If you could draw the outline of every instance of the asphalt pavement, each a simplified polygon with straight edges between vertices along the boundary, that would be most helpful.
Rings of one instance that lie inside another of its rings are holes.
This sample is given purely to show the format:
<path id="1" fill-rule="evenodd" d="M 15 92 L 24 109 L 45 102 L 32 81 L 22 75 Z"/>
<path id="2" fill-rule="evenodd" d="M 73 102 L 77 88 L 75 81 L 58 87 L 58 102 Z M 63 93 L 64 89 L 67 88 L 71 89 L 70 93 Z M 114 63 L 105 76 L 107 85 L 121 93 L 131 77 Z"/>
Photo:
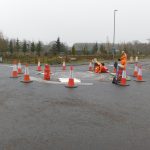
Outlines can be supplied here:
<path id="1" fill-rule="evenodd" d="M 93 85 L 80 85 L 74 89 L 65 88 L 65 86 L 60 84 L 54 84 L 35 81 L 29 84 L 20 83 L 21 77 L 14 79 L 10 78 L 10 76 L 12 69 L 11 65 L 0 64 L 0 150 L 149 150 L 150 148 L 150 61 L 142 62 L 143 66 L 143 78 L 147 82 L 137 83 L 131 76 L 131 81 L 128 82 L 131 86 L 122 87 L 112 84 L 110 74 L 104 74 L 98 75 L 88 71 L 88 66 L 84 65 L 74 67 L 74 77 L 81 79 L 81 83 L 93 83 Z M 59 82 L 58 77 L 69 77 L 69 68 L 67 65 L 67 70 L 63 72 L 60 67 L 51 67 L 52 72 L 51 81 Z M 43 74 L 37 74 L 36 66 L 30 66 L 30 77 L 43 78 Z M 127 74 L 132 76 L 134 68 L 134 64 L 129 64 L 128 67 Z M 110 70 L 113 70 L 112 64 L 107 64 Z"/>

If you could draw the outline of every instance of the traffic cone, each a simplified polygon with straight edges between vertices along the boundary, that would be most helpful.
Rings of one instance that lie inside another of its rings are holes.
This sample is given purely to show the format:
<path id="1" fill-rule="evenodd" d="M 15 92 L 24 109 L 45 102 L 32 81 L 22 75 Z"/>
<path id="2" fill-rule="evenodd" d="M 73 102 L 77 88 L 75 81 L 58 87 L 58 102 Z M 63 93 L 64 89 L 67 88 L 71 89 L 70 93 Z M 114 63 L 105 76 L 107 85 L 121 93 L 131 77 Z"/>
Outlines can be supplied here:
<path id="1" fill-rule="evenodd" d="M 142 73 L 142 66 L 140 64 L 137 77 L 138 78 L 134 81 L 141 82 L 146 82 L 143 80 Z"/>
<path id="2" fill-rule="evenodd" d="M 128 85 L 126 79 L 127 77 L 126 72 L 125 68 L 122 72 L 122 76 L 120 84 L 119 82 L 118 85 L 123 86 L 129 86 L 129 83 Z"/>
<path id="3" fill-rule="evenodd" d="M 37 72 L 38 71 L 42 71 L 41 65 L 40 64 L 40 60 L 38 60 Z"/>
<path id="4" fill-rule="evenodd" d="M 68 84 L 64 87 L 69 88 L 76 88 L 77 86 L 75 84 L 73 76 L 73 67 L 71 65 L 70 70 L 70 76 L 68 82 Z"/>
<path id="5" fill-rule="evenodd" d="M 92 71 L 93 70 L 92 66 L 92 62 L 90 62 L 89 65 L 89 71 Z"/>
<path id="6" fill-rule="evenodd" d="M 16 62 L 15 60 L 13 64 L 13 69 L 11 74 L 11 78 L 18 78 L 19 76 L 18 75 Z"/>
<path id="7" fill-rule="evenodd" d="M 62 70 L 66 70 L 66 66 L 65 61 L 63 61 Z"/>
<path id="8" fill-rule="evenodd" d="M 114 67 L 113 73 L 116 73 L 116 68 Z"/>
<path id="9" fill-rule="evenodd" d="M 22 69 L 20 61 L 18 63 L 18 74 L 22 74 Z"/>
<path id="10" fill-rule="evenodd" d="M 51 75 L 50 66 L 47 64 L 45 64 L 44 73 L 44 80 L 50 80 L 50 73 Z"/>
<path id="11" fill-rule="evenodd" d="M 138 73 L 138 67 L 136 62 L 133 75 L 135 77 L 137 77 Z"/>
<path id="12" fill-rule="evenodd" d="M 24 83 L 28 83 L 33 82 L 30 78 L 28 65 L 27 63 L 25 67 L 24 80 L 20 81 Z"/>

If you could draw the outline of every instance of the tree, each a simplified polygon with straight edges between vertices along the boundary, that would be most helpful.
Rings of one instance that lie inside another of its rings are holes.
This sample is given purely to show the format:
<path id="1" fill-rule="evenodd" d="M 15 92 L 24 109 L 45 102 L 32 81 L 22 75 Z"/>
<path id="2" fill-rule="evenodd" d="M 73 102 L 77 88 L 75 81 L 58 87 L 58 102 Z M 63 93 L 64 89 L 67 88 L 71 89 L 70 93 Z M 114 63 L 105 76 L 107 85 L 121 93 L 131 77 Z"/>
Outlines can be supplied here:
<path id="1" fill-rule="evenodd" d="M 11 41 L 10 39 L 9 46 L 9 51 L 11 54 L 12 55 L 14 50 L 13 47 L 12 39 Z"/>
<path id="2" fill-rule="evenodd" d="M 101 54 L 107 54 L 107 52 L 104 45 L 102 45 L 101 44 L 100 49 Z"/>
<path id="3" fill-rule="evenodd" d="M 88 52 L 87 45 L 83 45 L 85 46 L 83 47 L 82 51 L 84 55 L 88 55 Z"/>
<path id="4" fill-rule="evenodd" d="M 41 55 L 42 47 L 42 45 L 40 41 L 39 41 L 36 48 L 37 54 L 39 57 Z"/>
<path id="5" fill-rule="evenodd" d="M 68 47 L 63 43 L 61 43 L 60 53 L 61 52 L 65 54 L 69 53 L 68 52 Z"/>
<path id="6" fill-rule="evenodd" d="M 24 40 L 22 48 L 22 50 L 24 54 L 24 56 L 27 51 L 27 44 L 25 40 Z"/>
<path id="7" fill-rule="evenodd" d="M 20 43 L 18 38 L 17 37 L 16 46 L 16 51 L 19 52 L 20 48 Z"/>
<path id="8" fill-rule="evenodd" d="M 98 50 L 98 44 L 96 42 L 95 45 L 94 45 L 92 50 L 92 54 L 96 54 Z"/>
<path id="9" fill-rule="evenodd" d="M 76 54 L 76 50 L 74 44 L 71 50 L 71 54 L 74 55 Z"/>
<path id="10" fill-rule="evenodd" d="M 56 46 L 58 54 L 61 50 L 61 44 L 59 36 L 56 42 Z"/>
<path id="11" fill-rule="evenodd" d="M 34 53 L 35 51 L 35 43 L 33 41 L 31 44 L 31 52 Z"/>
<path id="12" fill-rule="evenodd" d="M 57 41 L 55 41 L 55 42 L 52 46 L 51 50 L 54 55 L 57 55 L 61 53 L 61 52 L 66 53 L 67 51 L 67 46 L 64 46 L 66 45 L 60 42 L 60 38 L 58 37 Z"/>
<path id="13" fill-rule="evenodd" d="M 53 44 L 50 50 L 51 51 L 53 55 L 57 55 L 58 54 L 56 46 L 56 44 Z"/>
<path id="14" fill-rule="evenodd" d="M 6 52 L 8 49 L 9 43 L 8 39 L 4 39 L 4 37 L 2 33 L 0 31 L 0 53 Z"/>

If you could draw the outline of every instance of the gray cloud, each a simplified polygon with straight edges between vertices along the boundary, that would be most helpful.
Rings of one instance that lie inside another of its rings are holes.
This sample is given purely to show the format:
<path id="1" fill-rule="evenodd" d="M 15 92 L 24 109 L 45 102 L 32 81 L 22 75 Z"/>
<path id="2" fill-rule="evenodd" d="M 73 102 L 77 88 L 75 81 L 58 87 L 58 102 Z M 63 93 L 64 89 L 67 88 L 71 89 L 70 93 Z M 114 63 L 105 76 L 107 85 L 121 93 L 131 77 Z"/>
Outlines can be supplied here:
<path id="1" fill-rule="evenodd" d="M 149 28 L 150 24 L 149 18 L 150 10 L 149 8 L 150 4 L 149 0 L 128 0 L 124 1 L 120 0 L 12 0 L 0 0 L 0 29 L 7 37 L 12 38 L 16 38 L 32 40 L 41 40 L 45 42 L 49 42 L 56 39 L 59 35 L 62 38 L 60 39 L 69 44 L 77 42 L 106 42 L 106 38 L 112 43 L 113 31 L 113 10 L 118 8 L 118 12 L 116 14 L 116 42 L 132 41 L 133 40 L 146 41 L 147 38 L 150 38 Z"/>

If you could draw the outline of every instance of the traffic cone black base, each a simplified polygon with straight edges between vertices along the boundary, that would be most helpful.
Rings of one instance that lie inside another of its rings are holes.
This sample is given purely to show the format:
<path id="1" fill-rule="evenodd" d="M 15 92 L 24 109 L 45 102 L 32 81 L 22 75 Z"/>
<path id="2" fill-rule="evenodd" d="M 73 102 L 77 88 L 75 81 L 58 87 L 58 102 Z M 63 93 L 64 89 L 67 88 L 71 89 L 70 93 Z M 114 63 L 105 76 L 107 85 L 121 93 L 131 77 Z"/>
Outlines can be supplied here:
<path id="1" fill-rule="evenodd" d="M 25 83 L 29 83 L 34 82 L 32 80 L 28 81 L 21 80 L 20 82 Z"/>
<path id="2" fill-rule="evenodd" d="M 122 86 L 129 86 L 129 84 L 125 84 L 117 83 L 117 85 Z"/>
<path id="3" fill-rule="evenodd" d="M 65 85 L 66 88 L 77 88 L 79 86 L 75 85 L 77 86 L 71 86 Z"/>
<path id="4" fill-rule="evenodd" d="M 135 80 L 133 81 L 140 82 L 147 82 L 144 80 Z"/>

